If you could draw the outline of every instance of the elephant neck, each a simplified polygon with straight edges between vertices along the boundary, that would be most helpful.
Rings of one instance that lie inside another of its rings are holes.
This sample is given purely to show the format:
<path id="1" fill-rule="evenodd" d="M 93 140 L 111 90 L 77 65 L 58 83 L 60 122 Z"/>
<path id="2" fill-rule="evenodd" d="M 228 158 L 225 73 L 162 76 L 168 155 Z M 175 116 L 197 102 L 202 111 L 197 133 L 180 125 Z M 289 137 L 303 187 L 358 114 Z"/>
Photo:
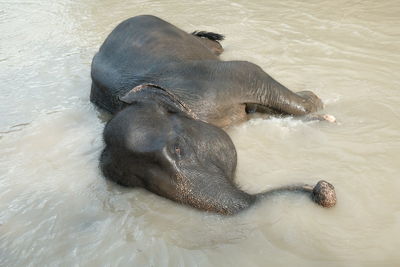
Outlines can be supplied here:
<path id="1" fill-rule="evenodd" d="M 137 86 L 130 90 L 129 94 L 134 94 L 134 98 L 138 101 L 154 101 L 160 104 L 165 107 L 169 110 L 173 112 L 181 112 L 190 117 L 197 120 L 198 118 L 196 114 L 192 111 L 186 103 L 181 100 L 170 90 L 152 83 L 146 83 Z"/>

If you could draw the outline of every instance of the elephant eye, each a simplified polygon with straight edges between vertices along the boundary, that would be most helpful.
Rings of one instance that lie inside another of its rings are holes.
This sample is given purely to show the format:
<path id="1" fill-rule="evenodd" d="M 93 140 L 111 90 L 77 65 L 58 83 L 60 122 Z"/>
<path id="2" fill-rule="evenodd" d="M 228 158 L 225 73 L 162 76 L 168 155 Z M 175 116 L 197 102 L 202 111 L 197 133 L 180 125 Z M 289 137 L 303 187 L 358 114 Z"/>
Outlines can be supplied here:
<path id="1" fill-rule="evenodd" d="M 181 148 L 178 144 L 175 144 L 173 150 L 174 150 L 174 154 L 179 158 L 182 158 L 183 155 L 182 151 L 183 152 Z"/>
<path id="2" fill-rule="evenodd" d="M 174 149 L 176 154 L 179 155 L 181 154 L 181 149 L 176 145 L 175 144 Z"/>
<path id="3" fill-rule="evenodd" d="M 171 148 L 171 152 L 176 158 L 181 159 L 183 155 L 183 151 L 179 143 L 178 142 L 174 144 Z"/>
<path id="4" fill-rule="evenodd" d="M 167 148 L 170 155 L 177 160 L 179 160 L 186 156 L 186 145 L 187 147 L 185 140 L 181 137 L 179 136 L 171 142 Z"/>

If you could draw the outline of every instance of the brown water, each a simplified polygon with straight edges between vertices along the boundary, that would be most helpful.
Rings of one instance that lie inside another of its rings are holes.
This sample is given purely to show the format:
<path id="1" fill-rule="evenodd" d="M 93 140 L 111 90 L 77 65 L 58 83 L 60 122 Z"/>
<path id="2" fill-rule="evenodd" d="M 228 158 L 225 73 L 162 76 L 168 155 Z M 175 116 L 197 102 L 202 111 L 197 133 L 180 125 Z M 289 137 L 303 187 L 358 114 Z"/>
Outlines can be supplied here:
<path id="1" fill-rule="evenodd" d="M 0 266 L 72 266 L 400 266 L 400 175 L 400 115 L 400 5 L 399 1 L 203 1 L 135 1 L 13 0 L 0 3 Z M 110 31 L 122 20 L 138 14 L 155 14 L 188 31 L 203 30 L 219 32 L 226 35 L 224 59 L 242 59 L 257 63 L 278 80 L 293 90 L 314 90 L 326 103 L 326 112 L 336 116 L 339 124 L 307 123 L 291 119 L 256 119 L 232 128 L 229 132 L 238 150 L 239 162 L 236 180 L 245 190 L 256 192 L 294 182 L 315 183 L 320 177 L 331 182 L 337 187 L 338 205 L 332 209 L 323 209 L 313 204 L 305 197 L 294 195 L 278 196 L 239 216 L 226 218 L 193 210 L 168 201 L 142 190 L 125 189 L 105 181 L 98 169 L 98 158 L 103 146 L 101 135 L 104 124 L 103 116 L 89 101 L 91 58 Z"/>

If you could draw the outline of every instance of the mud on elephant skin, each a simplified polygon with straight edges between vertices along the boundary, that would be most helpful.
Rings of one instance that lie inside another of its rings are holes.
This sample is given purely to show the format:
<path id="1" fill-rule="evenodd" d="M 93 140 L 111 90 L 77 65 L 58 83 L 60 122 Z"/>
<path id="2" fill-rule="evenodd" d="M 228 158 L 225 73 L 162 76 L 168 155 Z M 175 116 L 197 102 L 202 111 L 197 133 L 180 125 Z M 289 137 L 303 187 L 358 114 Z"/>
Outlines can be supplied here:
<path id="1" fill-rule="evenodd" d="M 91 71 L 92 80 L 91 101 L 114 115 L 104 129 L 105 146 L 100 159 L 101 169 L 107 178 L 123 186 L 142 187 L 161 196 L 202 210 L 224 214 L 234 214 L 248 208 L 267 196 L 284 191 L 304 192 L 317 203 L 325 207 L 335 206 L 336 198 L 333 186 L 322 180 L 314 187 L 303 184 L 286 186 L 258 194 L 249 194 L 239 189 L 234 182 L 237 159 L 235 147 L 223 128 L 247 120 L 252 112 L 296 116 L 304 116 L 322 109 L 323 105 L 320 99 L 310 91 L 294 93 L 276 81 L 256 65 L 245 61 L 221 61 L 218 56 L 224 51 L 221 45 L 222 35 L 208 32 L 196 32 L 189 34 L 157 17 L 147 15 L 130 18 L 118 25 L 106 39 L 93 59 Z"/>

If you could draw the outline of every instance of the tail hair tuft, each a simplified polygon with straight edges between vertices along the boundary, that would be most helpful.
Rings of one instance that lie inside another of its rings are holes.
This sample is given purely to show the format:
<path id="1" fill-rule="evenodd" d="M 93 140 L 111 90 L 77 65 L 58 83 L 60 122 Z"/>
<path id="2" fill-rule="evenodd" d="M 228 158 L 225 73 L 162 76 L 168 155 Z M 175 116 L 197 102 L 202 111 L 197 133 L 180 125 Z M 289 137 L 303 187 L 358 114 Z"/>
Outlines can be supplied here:
<path id="1" fill-rule="evenodd" d="M 198 37 L 205 38 L 209 39 L 213 41 L 221 41 L 225 39 L 225 37 L 224 35 L 212 32 L 200 31 L 195 31 L 191 34 Z"/>

